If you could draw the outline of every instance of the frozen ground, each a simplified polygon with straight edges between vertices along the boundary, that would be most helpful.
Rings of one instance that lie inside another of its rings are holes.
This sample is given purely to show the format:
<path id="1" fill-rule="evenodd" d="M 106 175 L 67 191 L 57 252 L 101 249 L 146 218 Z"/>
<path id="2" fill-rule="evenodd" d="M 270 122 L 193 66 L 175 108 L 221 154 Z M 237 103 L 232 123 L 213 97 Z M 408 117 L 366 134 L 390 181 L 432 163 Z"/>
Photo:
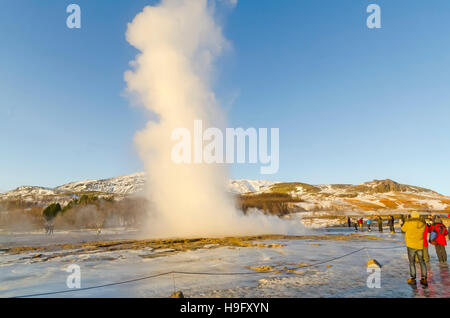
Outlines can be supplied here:
<path id="1" fill-rule="evenodd" d="M 175 290 L 182 290 L 186 297 L 450 297 L 450 272 L 448 267 L 439 267 L 433 246 L 430 248 L 431 264 L 428 288 L 412 288 L 406 282 L 408 275 L 408 262 L 405 249 L 402 244 L 403 240 L 402 234 L 366 232 L 371 238 L 384 238 L 379 240 L 369 238 L 362 240 L 298 240 L 282 239 L 274 241 L 260 241 L 265 244 L 276 243 L 286 246 L 268 248 L 256 247 L 212 247 L 207 245 L 201 249 L 157 257 L 146 257 L 167 251 L 149 248 L 108 251 L 99 250 L 81 253 L 76 250 L 67 250 L 59 256 L 47 260 L 43 257 L 33 258 L 35 252 L 15 254 L 7 253 L 5 247 L 27 246 L 30 242 L 42 246 L 77 241 L 81 242 L 97 239 L 95 232 L 61 232 L 53 238 L 46 237 L 41 233 L 18 235 L 0 234 L 0 244 L 5 249 L 0 254 L 0 297 L 11 297 L 30 294 L 66 290 L 67 267 L 71 264 L 78 264 L 81 268 L 81 288 L 88 287 L 133 279 L 169 271 L 181 271 L 213 273 L 253 273 L 246 275 L 169 275 L 118 285 L 54 295 L 58 297 L 167 297 Z M 369 289 L 366 284 L 368 275 L 366 267 L 369 256 L 382 264 L 380 289 Z M 293 268 L 316 263 L 346 254 L 365 246 L 375 248 L 353 254 L 343 258 L 316 266 L 289 271 Z M 102 233 L 102 240 L 129 239 L 134 233 L 116 230 Z M 345 228 L 315 229 L 313 234 L 320 235 L 342 234 L 349 235 L 354 231 Z M 280 273 L 259 272 L 247 267 L 271 266 Z M 47 251 L 42 254 L 54 254 L 59 251 Z"/>
<path id="2" fill-rule="evenodd" d="M 43 233 L 43 230 L 39 230 L 31 232 L 12 232 L 0 230 L 0 254 L 1 252 L 1 246 L 11 247 L 30 246 L 44 246 L 57 244 L 76 243 L 96 240 L 100 239 L 105 240 L 132 239 L 141 234 L 134 229 L 116 228 L 102 230 L 99 237 L 96 230 L 81 230 L 59 231 L 55 231 L 53 236 L 48 236 Z"/>

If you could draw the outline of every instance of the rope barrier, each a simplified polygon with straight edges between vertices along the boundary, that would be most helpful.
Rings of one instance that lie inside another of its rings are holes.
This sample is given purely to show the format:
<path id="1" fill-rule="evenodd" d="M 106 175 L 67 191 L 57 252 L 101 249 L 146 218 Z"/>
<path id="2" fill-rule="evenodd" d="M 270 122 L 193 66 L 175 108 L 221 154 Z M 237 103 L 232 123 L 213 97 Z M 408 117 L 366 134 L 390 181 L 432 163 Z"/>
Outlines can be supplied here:
<path id="1" fill-rule="evenodd" d="M 31 294 L 12 297 L 13 298 L 23 298 L 44 296 L 61 294 L 82 291 L 114 286 L 135 282 L 154 278 L 169 275 L 179 274 L 182 275 L 193 275 L 216 276 L 229 276 L 252 275 L 258 275 L 262 274 L 275 273 L 279 272 L 279 270 L 269 270 L 271 271 L 251 272 L 200 272 L 178 271 L 170 271 L 152 275 L 123 281 L 88 287 L 75 289 L 71 289 L 59 291 L 52 292 Z M 383 247 L 377 248 L 373 247 L 364 247 L 340 256 L 329 259 L 312 264 L 304 265 L 292 268 L 289 268 L 289 270 L 294 270 L 316 266 L 326 263 L 341 259 L 364 250 L 371 249 L 378 249 L 376 250 L 385 249 L 402 248 L 405 246 L 396 246 L 394 247 Z"/>

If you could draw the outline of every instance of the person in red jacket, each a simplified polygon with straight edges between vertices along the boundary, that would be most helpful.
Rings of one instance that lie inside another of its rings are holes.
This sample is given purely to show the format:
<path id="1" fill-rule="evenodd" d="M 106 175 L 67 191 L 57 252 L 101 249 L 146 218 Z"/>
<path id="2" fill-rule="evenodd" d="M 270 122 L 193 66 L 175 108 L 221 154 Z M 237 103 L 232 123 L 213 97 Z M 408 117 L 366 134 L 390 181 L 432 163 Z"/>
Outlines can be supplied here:
<path id="1" fill-rule="evenodd" d="M 435 217 L 434 224 L 433 224 L 430 229 L 430 233 L 434 231 L 436 231 L 437 235 L 436 239 L 434 243 L 432 242 L 435 245 L 436 253 L 441 264 L 446 264 L 447 262 L 447 257 L 446 250 L 445 246 L 447 245 L 446 240 L 446 236 L 448 235 L 448 231 L 446 227 L 442 223 L 442 219 L 438 216 Z"/>
<path id="2" fill-rule="evenodd" d="M 363 218 L 361 217 L 358 221 L 360 228 L 361 231 L 363 231 L 364 221 L 363 223 Z"/>
<path id="3" fill-rule="evenodd" d="M 431 231 L 431 223 L 430 225 L 427 221 L 425 224 L 425 230 L 423 235 L 423 239 L 424 249 L 423 248 L 424 254 L 424 258 L 427 264 L 428 262 L 429 264 L 430 258 L 428 248 L 428 235 Z"/>

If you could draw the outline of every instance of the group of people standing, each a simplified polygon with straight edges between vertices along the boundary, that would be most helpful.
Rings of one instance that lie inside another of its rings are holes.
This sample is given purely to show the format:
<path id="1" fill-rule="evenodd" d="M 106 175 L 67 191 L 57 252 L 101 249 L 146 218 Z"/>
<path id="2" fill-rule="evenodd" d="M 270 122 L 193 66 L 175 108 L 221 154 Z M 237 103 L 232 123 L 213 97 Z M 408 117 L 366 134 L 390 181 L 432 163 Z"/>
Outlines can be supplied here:
<path id="1" fill-rule="evenodd" d="M 430 261 L 430 256 L 428 248 L 430 244 L 435 246 L 436 254 L 441 265 L 447 265 L 447 256 L 446 249 L 447 241 L 446 237 L 450 233 L 439 216 L 425 217 L 420 215 L 417 211 L 413 211 L 407 219 L 403 214 L 400 220 L 401 230 L 405 235 L 405 240 L 406 244 L 410 270 L 410 277 L 407 282 L 412 285 L 416 285 L 416 262 L 420 264 L 421 276 L 420 284 L 428 286 L 427 275 L 427 265 Z M 355 230 L 364 231 L 364 220 L 362 217 L 354 219 L 347 217 L 348 227 L 354 226 Z M 394 216 L 390 215 L 387 223 L 391 233 L 395 233 L 395 220 Z M 378 215 L 376 218 L 379 232 L 383 232 L 383 219 Z M 372 220 L 369 218 L 367 221 L 368 230 L 371 231 Z"/>
<path id="2" fill-rule="evenodd" d="M 405 240 L 407 248 L 410 271 L 410 278 L 408 279 L 408 283 L 414 285 L 416 284 L 416 261 L 420 264 L 421 276 L 421 284 L 427 287 L 427 263 L 429 263 L 430 259 L 428 247 L 430 243 L 435 246 L 437 256 L 441 265 L 446 265 L 447 263 L 446 244 L 447 246 L 446 237 L 449 233 L 446 227 L 439 216 L 432 216 L 434 218 L 425 220 L 418 212 L 412 212 L 410 218 L 406 220 L 402 226 L 402 230 L 405 234 Z"/>
<path id="3" fill-rule="evenodd" d="M 371 228 L 373 220 L 369 218 L 365 223 L 363 216 L 359 218 L 353 219 L 349 217 L 347 218 L 348 226 L 349 227 L 354 227 L 355 231 L 358 231 L 358 226 L 360 230 L 360 232 L 364 231 L 364 225 L 366 222 L 369 233 L 371 230 Z M 391 233 L 395 233 L 394 223 L 395 221 L 394 217 L 391 214 L 388 218 L 388 225 Z M 379 232 L 383 232 L 383 219 L 379 215 L 376 219 L 378 226 L 378 228 Z"/>

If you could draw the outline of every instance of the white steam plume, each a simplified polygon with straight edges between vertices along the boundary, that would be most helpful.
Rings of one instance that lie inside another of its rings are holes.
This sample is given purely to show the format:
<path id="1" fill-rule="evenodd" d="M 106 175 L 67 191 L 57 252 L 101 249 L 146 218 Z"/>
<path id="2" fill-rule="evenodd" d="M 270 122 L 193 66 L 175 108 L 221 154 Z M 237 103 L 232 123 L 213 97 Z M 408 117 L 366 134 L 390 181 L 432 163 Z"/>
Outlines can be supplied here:
<path id="1" fill-rule="evenodd" d="M 220 27 L 215 23 L 212 10 L 208 5 L 207 0 L 164 0 L 157 6 L 147 6 L 128 26 L 126 37 L 128 42 L 141 52 L 132 63 L 133 70 L 124 73 L 129 92 L 137 95 L 141 103 L 149 110 L 159 116 L 158 122 L 149 121 L 145 129 L 136 135 L 135 140 L 140 156 L 144 163 L 147 174 L 147 196 L 155 204 L 157 216 L 149 225 L 149 235 L 153 237 L 171 237 L 216 236 L 273 233 L 286 233 L 288 224 L 275 217 L 266 216 L 258 213 L 247 216 L 236 210 L 232 198 L 226 192 L 227 170 L 215 164 L 174 164 L 171 159 L 171 150 L 174 142 L 170 140 L 173 129 L 182 127 L 193 130 L 194 120 L 203 120 L 203 128 L 212 127 L 224 127 L 224 121 L 209 85 L 213 61 L 227 45 Z"/>

